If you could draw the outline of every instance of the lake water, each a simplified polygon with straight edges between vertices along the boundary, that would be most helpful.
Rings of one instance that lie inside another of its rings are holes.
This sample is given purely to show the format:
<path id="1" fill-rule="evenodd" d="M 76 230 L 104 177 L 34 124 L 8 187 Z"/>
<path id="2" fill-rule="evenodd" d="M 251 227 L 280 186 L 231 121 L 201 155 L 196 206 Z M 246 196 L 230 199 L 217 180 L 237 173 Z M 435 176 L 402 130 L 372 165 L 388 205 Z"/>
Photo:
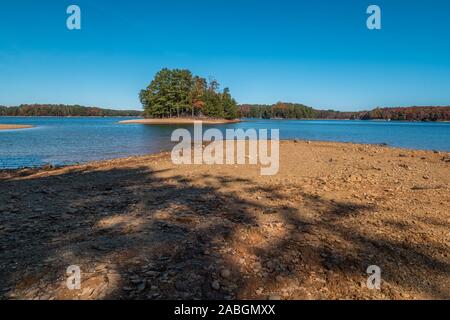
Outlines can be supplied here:
<path id="1" fill-rule="evenodd" d="M 14 168 L 47 164 L 62 165 L 98 160 L 154 153 L 171 148 L 170 136 L 175 127 L 168 125 L 124 125 L 117 123 L 125 118 L 63 118 L 41 117 L 0 117 L 0 124 L 29 124 L 37 127 L 30 129 L 0 131 L 0 168 Z M 249 120 L 242 123 L 213 126 L 222 130 L 233 128 L 280 129 L 280 139 L 299 139 L 378 144 L 385 143 L 391 146 L 419 149 L 450 151 L 450 123 L 425 123 L 361 121 L 291 120 Z"/>

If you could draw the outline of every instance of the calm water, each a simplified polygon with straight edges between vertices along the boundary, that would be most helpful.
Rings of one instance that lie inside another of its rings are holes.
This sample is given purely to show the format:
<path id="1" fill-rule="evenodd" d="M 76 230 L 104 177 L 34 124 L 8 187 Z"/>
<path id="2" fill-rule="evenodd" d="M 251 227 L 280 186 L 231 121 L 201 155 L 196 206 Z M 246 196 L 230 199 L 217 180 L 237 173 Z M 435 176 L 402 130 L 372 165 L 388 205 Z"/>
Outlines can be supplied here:
<path id="1" fill-rule="evenodd" d="M 121 125 L 116 123 L 124 118 L 70 118 L 20 117 L 14 118 L 0 117 L 0 124 L 30 124 L 37 127 L 33 129 L 0 131 L 0 168 L 16 168 L 26 166 L 37 166 L 50 163 L 56 165 L 79 163 L 95 160 L 107 159 L 158 152 L 162 150 L 171 150 L 170 136 L 175 127 L 167 125 L 150 126 L 142 125 Z M 450 151 L 450 123 L 417 123 L 395 122 L 357 121 L 252 120 L 243 123 L 214 126 L 222 130 L 232 128 L 280 129 L 280 139 L 298 139 L 367 143 L 375 144 L 380 143 L 406 148 Z"/>

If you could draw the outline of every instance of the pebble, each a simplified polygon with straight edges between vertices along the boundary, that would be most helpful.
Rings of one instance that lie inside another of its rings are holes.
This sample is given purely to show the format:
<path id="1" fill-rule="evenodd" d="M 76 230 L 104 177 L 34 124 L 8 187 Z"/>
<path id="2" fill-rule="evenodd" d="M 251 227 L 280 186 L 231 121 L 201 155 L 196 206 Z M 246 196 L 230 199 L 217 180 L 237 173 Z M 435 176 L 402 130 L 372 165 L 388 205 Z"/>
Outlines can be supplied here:
<path id="1" fill-rule="evenodd" d="M 146 282 L 143 282 L 137 286 L 137 290 L 140 292 L 144 291 L 146 286 Z"/>
<path id="2" fill-rule="evenodd" d="M 220 273 L 221 277 L 226 278 L 224 279 L 228 279 L 231 275 L 231 274 L 230 270 L 226 269 L 222 269 Z"/>
<path id="3" fill-rule="evenodd" d="M 214 290 L 218 290 L 220 289 L 220 285 L 219 281 L 215 280 L 214 280 L 211 285 L 211 286 Z"/>

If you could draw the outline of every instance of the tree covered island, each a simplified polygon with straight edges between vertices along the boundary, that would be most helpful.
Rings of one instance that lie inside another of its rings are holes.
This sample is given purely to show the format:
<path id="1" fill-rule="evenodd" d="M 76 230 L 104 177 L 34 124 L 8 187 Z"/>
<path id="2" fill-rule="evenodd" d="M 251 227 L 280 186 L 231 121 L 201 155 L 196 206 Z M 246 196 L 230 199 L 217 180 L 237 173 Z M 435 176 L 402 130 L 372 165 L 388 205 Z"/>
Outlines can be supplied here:
<path id="1" fill-rule="evenodd" d="M 194 75 L 188 70 L 164 68 L 157 73 L 154 78 L 148 86 L 140 92 L 140 100 L 144 109 L 144 115 L 146 118 L 159 119 L 169 118 L 220 119 L 232 120 L 238 118 L 238 107 L 236 101 L 231 95 L 229 88 L 224 88 L 221 92 L 219 83 L 213 77 L 208 81 L 204 78 Z"/>

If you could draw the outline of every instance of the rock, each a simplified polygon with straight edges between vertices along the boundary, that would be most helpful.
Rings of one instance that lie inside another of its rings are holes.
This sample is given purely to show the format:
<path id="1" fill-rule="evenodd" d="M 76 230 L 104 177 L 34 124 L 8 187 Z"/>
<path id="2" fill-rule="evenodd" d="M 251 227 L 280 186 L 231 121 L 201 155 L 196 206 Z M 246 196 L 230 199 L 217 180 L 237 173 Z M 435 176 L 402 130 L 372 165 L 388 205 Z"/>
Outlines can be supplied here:
<path id="1" fill-rule="evenodd" d="M 231 274 L 230 270 L 226 269 L 222 269 L 220 273 L 221 277 L 226 278 L 224 279 L 228 279 L 231 275 Z"/>
<path id="2" fill-rule="evenodd" d="M 219 290 L 220 288 L 220 284 L 218 280 L 214 280 L 211 285 L 211 287 L 215 290 Z"/>
<path id="3" fill-rule="evenodd" d="M 266 267 L 270 270 L 273 270 L 275 267 L 276 263 L 273 262 L 273 261 L 269 261 L 266 263 Z"/>
<path id="4" fill-rule="evenodd" d="M 262 268 L 261 263 L 257 262 L 255 262 L 252 267 L 253 271 L 256 273 L 258 273 L 261 269 Z"/>
<path id="5" fill-rule="evenodd" d="M 146 282 L 144 282 L 140 283 L 137 287 L 137 291 L 140 292 L 144 291 L 146 286 Z"/>
<path id="6" fill-rule="evenodd" d="M 99 245 L 94 244 L 90 246 L 92 247 L 91 248 L 95 250 L 102 251 L 108 251 L 109 249 L 109 248 Z"/>
<path id="7" fill-rule="evenodd" d="M 161 273 L 157 271 L 150 270 L 150 271 L 145 272 L 145 276 L 146 275 L 150 277 L 156 277 Z"/>
<path id="8" fill-rule="evenodd" d="M 279 296 L 277 295 L 272 295 L 268 297 L 268 300 L 276 301 L 281 300 L 283 299 Z"/>
<path id="9" fill-rule="evenodd" d="M 130 282 L 134 284 L 138 284 L 142 283 L 142 280 L 137 278 L 135 279 L 131 279 L 131 281 Z"/>
<path id="10" fill-rule="evenodd" d="M 9 193 L 9 194 L 12 199 L 16 199 L 20 197 L 20 193 L 19 193 L 11 192 L 13 193 Z"/>
<path id="11" fill-rule="evenodd" d="M 356 175 L 353 175 L 353 174 L 349 176 L 347 180 L 347 181 L 352 182 L 358 182 L 362 181 L 362 178 L 360 176 Z"/>
<path id="12" fill-rule="evenodd" d="M 65 212 L 68 214 L 76 214 L 78 211 L 78 209 L 74 208 L 70 208 Z"/>

